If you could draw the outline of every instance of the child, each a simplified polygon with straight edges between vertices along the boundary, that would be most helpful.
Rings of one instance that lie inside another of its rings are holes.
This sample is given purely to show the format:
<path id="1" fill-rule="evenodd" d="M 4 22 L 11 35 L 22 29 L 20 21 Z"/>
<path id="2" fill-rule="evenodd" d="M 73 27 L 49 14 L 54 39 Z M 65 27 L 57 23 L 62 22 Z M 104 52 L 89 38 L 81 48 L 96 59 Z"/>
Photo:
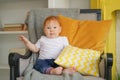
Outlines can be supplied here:
<path id="1" fill-rule="evenodd" d="M 44 28 L 43 26 L 44 32 L 46 36 L 41 36 L 41 38 L 35 43 L 37 44 L 32 44 L 28 39 L 21 35 L 20 38 L 23 43 L 24 43 L 27 48 L 34 52 L 38 52 L 39 50 L 39 56 L 34 66 L 34 67 L 36 70 L 41 72 L 42 73 L 49 74 L 53 74 L 58 75 L 62 74 L 63 70 L 63 67 L 59 66 L 58 65 L 54 63 L 55 58 L 56 59 L 63 49 L 63 48 L 69 44 L 67 38 L 65 37 L 59 36 L 59 35 L 61 31 L 61 26 L 59 22 L 57 17 L 55 16 L 49 16 L 49 17 L 45 19 L 44 24 Z M 64 71 L 66 72 L 73 73 L 75 70 L 71 68 L 66 69 Z"/>

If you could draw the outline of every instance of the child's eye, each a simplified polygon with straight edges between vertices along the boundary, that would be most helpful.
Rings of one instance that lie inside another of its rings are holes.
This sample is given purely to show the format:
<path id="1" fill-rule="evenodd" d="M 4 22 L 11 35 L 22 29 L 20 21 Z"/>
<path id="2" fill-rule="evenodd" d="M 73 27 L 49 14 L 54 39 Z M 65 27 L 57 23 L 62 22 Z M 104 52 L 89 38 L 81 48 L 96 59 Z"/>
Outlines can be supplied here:
<path id="1" fill-rule="evenodd" d="M 55 25 L 54 29 L 58 28 L 56 27 Z"/>
<path id="2" fill-rule="evenodd" d="M 47 29 L 50 29 L 50 27 L 47 27 Z"/>

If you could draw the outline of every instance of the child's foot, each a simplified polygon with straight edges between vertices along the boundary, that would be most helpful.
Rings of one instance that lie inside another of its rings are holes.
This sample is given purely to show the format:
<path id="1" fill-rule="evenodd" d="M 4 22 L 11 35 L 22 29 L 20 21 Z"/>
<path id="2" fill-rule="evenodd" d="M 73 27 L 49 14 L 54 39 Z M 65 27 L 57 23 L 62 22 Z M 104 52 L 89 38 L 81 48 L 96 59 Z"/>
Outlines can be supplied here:
<path id="1" fill-rule="evenodd" d="M 67 73 L 71 75 L 76 72 L 76 69 L 74 68 L 67 68 L 62 71 L 65 73 Z"/>
<path id="2" fill-rule="evenodd" d="M 63 68 L 64 67 L 56 67 L 58 68 L 53 68 L 50 72 L 50 74 L 58 75 L 62 74 Z"/>

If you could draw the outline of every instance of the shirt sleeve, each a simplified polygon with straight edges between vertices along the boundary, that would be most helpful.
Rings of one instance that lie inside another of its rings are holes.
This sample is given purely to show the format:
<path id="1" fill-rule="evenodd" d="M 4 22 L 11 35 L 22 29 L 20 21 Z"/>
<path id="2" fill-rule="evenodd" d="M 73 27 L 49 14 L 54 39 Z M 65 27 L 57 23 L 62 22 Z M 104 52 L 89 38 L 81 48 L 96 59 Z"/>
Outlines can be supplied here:
<path id="1" fill-rule="evenodd" d="M 63 40 L 64 46 L 65 46 L 69 45 L 69 41 L 68 41 L 67 37 L 62 38 L 65 40 Z"/>
<path id="2" fill-rule="evenodd" d="M 39 39 L 35 44 L 36 47 L 40 49 L 40 40 L 42 39 Z"/>

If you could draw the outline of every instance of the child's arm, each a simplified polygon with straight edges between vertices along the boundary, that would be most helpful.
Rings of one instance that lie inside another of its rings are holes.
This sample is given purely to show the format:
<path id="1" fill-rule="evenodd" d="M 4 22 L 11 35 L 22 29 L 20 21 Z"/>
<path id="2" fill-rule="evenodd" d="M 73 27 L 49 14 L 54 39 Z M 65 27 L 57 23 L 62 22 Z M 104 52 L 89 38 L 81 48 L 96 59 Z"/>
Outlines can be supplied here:
<path id="1" fill-rule="evenodd" d="M 40 49 L 36 47 L 35 44 L 31 43 L 27 38 L 22 35 L 20 35 L 20 39 L 24 44 L 27 48 L 33 52 L 38 52 L 39 50 Z"/>

